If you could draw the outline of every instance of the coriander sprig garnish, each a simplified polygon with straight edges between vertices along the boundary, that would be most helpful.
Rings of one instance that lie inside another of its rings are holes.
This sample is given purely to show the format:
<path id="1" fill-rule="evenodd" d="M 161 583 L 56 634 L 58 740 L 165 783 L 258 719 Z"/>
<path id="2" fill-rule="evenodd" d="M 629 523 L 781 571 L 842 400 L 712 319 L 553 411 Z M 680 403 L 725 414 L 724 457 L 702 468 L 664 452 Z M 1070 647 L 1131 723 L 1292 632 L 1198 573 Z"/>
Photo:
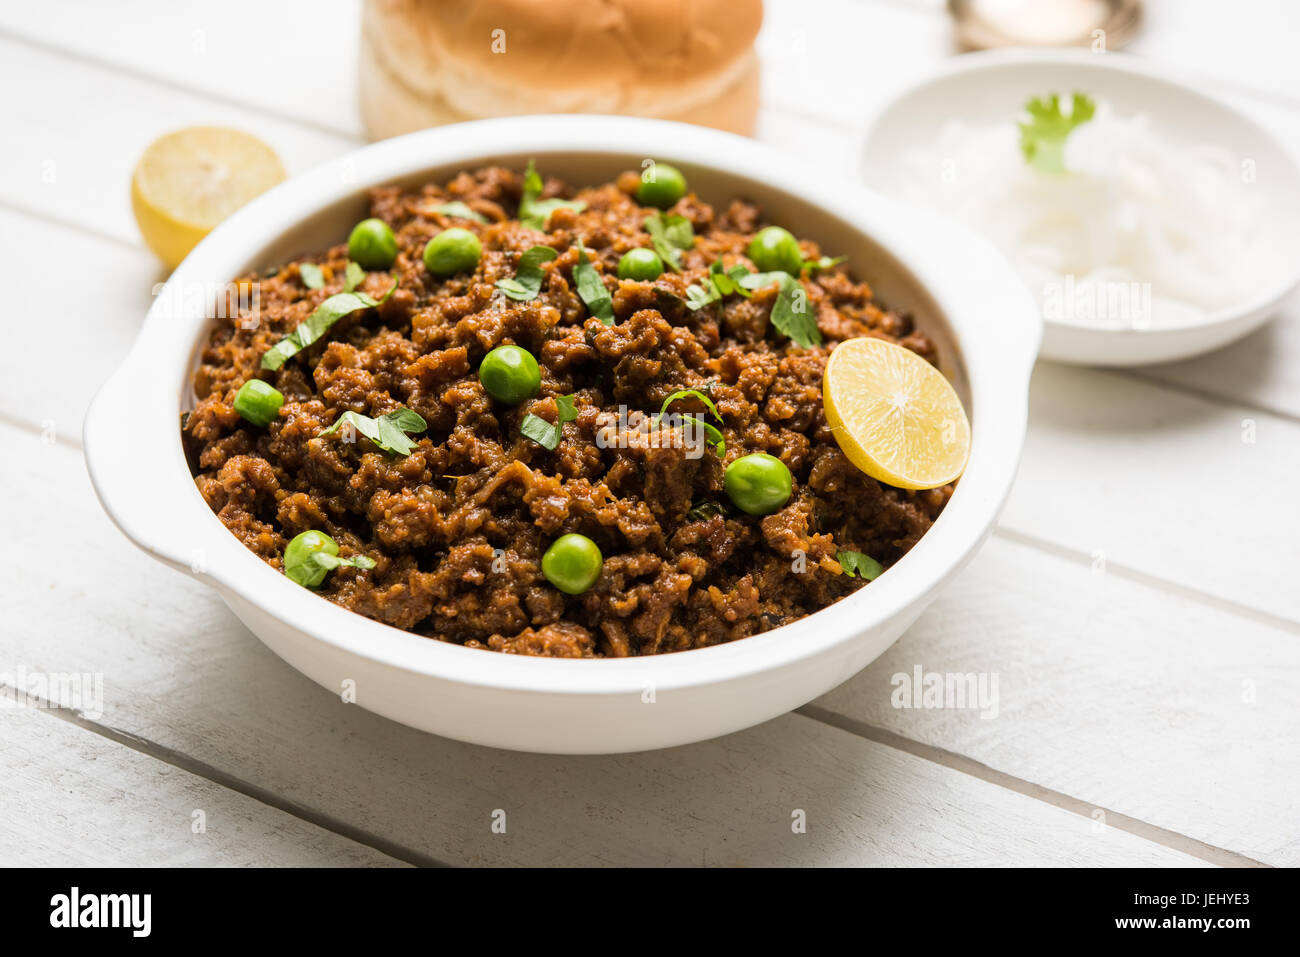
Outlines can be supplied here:
<path id="1" fill-rule="evenodd" d="M 427 428 L 427 423 L 419 414 L 408 408 L 400 408 L 375 419 L 349 410 L 342 413 L 333 425 L 317 434 L 324 437 L 340 430 L 345 423 L 364 436 L 380 449 L 394 455 L 407 455 L 417 447 L 405 433 L 423 433 Z"/>
<path id="2" fill-rule="evenodd" d="M 1021 151 L 1028 163 L 1043 173 L 1056 174 L 1065 173 L 1064 150 L 1066 139 L 1073 130 L 1094 117 L 1096 109 L 1094 101 L 1085 94 L 1074 92 L 1068 101 L 1068 112 L 1060 96 L 1054 93 L 1046 99 L 1034 96 L 1026 103 L 1025 111 L 1029 119 L 1019 121 Z"/>
<path id="3" fill-rule="evenodd" d="M 330 296 L 319 305 L 309 318 L 300 323 L 290 334 L 278 342 L 261 357 L 261 368 L 271 370 L 279 369 L 291 357 L 323 337 L 338 319 L 362 309 L 376 307 L 383 303 L 397 287 L 395 279 L 387 292 L 377 300 L 364 293 L 346 292 Z"/>
<path id="4" fill-rule="evenodd" d="M 577 413 L 574 401 L 575 396 L 571 394 L 555 397 L 557 409 L 557 421 L 553 424 L 538 416 L 528 412 L 520 426 L 520 433 L 552 452 L 557 448 L 561 438 L 564 424 L 576 420 Z"/>

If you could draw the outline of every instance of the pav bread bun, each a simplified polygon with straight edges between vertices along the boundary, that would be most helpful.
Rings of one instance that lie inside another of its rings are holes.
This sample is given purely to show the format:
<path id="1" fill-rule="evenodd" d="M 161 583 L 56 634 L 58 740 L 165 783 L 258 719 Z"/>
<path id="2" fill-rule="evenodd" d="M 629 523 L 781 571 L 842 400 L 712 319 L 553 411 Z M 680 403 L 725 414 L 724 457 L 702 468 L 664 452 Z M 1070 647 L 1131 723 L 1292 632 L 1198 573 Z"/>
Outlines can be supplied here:
<path id="1" fill-rule="evenodd" d="M 759 96 L 759 67 L 753 46 L 762 18 L 762 0 L 365 0 L 358 80 L 361 110 L 368 136 L 378 139 L 441 124 L 488 117 L 541 113 L 612 113 L 678 120 L 746 134 L 752 134 Z"/>

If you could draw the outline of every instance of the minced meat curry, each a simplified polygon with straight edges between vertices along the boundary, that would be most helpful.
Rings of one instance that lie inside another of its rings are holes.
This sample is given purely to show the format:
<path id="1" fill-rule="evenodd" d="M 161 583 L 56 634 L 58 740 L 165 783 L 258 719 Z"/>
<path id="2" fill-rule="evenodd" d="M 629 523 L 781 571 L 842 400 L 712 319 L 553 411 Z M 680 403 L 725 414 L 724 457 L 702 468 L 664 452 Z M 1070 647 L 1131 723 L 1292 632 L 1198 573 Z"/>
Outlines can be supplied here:
<path id="1" fill-rule="evenodd" d="M 716 209 L 688 192 L 679 172 L 661 163 L 658 178 L 627 172 L 614 183 L 570 191 L 557 181 L 492 166 L 412 190 L 375 188 L 367 218 L 344 245 L 239 282 L 256 285 L 256 308 L 216 322 L 193 379 L 198 403 L 184 419 L 183 435 L 198 489 L 225 526 L 266 563 L 349 610 L 434 639 L 511 653 L 566 657 L 623 657 L 701 648 L 771 630 L 838 601 L 900 558 L 936 520 L 953 486 L 911 492 L 881 484 L 849 463 L 825 422 L 821 377 L 836 343 L 861 336 L 889 339 L 935 363 L 935 347 L 907 315 L 887 309 L 812 241 L 763 224 L 761 210 L 739 199 Z"/>

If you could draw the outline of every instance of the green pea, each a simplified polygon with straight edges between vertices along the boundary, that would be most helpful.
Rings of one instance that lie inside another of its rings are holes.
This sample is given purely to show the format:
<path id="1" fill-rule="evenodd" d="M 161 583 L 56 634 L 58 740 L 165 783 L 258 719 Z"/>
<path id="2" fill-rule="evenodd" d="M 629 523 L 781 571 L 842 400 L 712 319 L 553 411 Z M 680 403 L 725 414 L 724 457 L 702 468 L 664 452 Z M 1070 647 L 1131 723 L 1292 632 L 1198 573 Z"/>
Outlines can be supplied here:
<path id="1" fill-rule="evenodd" d="M 597 545 L 590 539 L 583 535 L 571 533 L 562 536 L 549 547 L 543 556 L 541 564 L 543 574 L 551 584 L 567 594 L 576 595 L 587 591 L 598 579 L 603 566 L 603 557 Z"/>
<path id="2" fill-rule="evenodd" d="M 540 387 L 540 370 L 535 357 L 526 350 L 514 345 L 503 345 L 491 350 L 485 357 L 479 367 L 478 376 L 485 389 L 494 399 L 505 404 L 514 405 L 538 394 Z"/>
<path id="3" fill-rule="evenodd" d="M 797 278 L 802 268 L 802 257 L 797 240 L 789 231 L 777 226 L 769 226 L 760 231 L 751 242 L 748 248 L 748 256 L 762 272 L 783 271 Z"/>
<path id="4" fill-rule="evenodd" d="M 348 242 L 348 257 L 366 270 L 384 270 L 390 268 L 397 257 L 397 243 L 392 230 L 386 222 L 377 218 L 369 218 L 358 223 L 351 232 Z"/>
<path id="5" fill-rule="evenodd" d="M 427 243 L 423 253 L 423 260 L 428 270 L 434 275 L 445 278 L 459 273 L 474 272 L 479 262 L 482 250 L 480 242 L 477 236 L 469 230 L 459 227 L 454 227 L 444 230 Z"/>
<path id="6" fill-rule="evenodd" d="M 790 471 L 781 460 L 765 453 L 754 453 L 737 459 L 728 465 L 724 473 L 724 490 L 733 504 L 747 514 L 759 516 L 771 514 L 781 509 L 788 501 L 792 492 L 792 479 Z"/>
<path id="7" fill-rule="evenodd" d="M 619 278 L 641 281 L 651 281 L 659 277 L 664 272 L 664 266 L 660 257 L 654 250 L 645 248 L 637 248 L 629 251 L 622 256 L 619 262 L 617 272 Z"/>
<path id="8" fill-rule="evenodd" d="M 234 400 L 233 407 L 241 417 L 255 425 L 264 427 L 274 420 L 284 402 L 284 396 L 272 386 L 260 379 L 252 379 L 245 382 L 238 391 Z"/>
<path id="9" fill-rule="evenodd" d="M 685 177 L 676 167 L 663 163 L 655 163 L 643 175 L 636 191 L 637 201 L 644 206 L 652 206 L 662 209 L 667 209 L 672 206 L 686 194 L 687 188 Z"/>
<path id="10" fill-rule="evenodd" d="M 301 533 L 291 540 L 285 551 L 283 558 L 284 574 L 291 580 L 306 587 L 317 587 L 322 583 L 328 573 L 327 569 L 310 559 L 314 553 L 323 552 L 329 555 L 337 555 L 340 547 L 331 537 L 319 531 L 310 530 Z"/>

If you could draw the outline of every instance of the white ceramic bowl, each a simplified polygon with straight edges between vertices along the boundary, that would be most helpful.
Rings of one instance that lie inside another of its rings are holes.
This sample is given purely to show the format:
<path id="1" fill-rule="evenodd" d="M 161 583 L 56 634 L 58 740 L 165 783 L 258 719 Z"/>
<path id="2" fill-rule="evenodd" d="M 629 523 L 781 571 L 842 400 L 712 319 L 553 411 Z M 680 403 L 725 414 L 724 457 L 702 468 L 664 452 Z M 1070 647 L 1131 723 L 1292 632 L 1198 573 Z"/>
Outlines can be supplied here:
<path id="1" fill-rule="evenodd" d="M 205 239 L 178 268 L 149 314 L 133 351 L 96 396 L 85 422 L 85 454 L 94 486 L 109 515 L 132 540 L 155 557 L 215 587 L 243 622 L 283 659 L 333 692 L 355 680 L 357 704 L 406 724 L 465 741 L 520 750 L 565 753 L 622 752 L 677 745 L 745 728 L 797 707 L 855 674 L 895 640 L 984 539 L 1012 483 L 1025 431 L 1028 381 L 1041 330 L 1033 302 L 1004 260 L 979 239 L 848 184 L 827 182 L 795 161 L 747 139 L 689 126 L 626 117 L 516 117 L 441 128 L 378 143 L 294 178 L 245 207 Z M 368 186 L 396 182 L 413 183 L 494 162 L 521 168 L 533 156 L 542 170 L 576 184 L 602 182 L 652 156 L 679 165 L 702 198 L 722 203 L 739 194 L 761 202 L 772 219 L 845 255 L 886 301 L 911 307 L 937 342 L 972 415 L 973 445 L 968 467 L 946 511 L 913 550 L 879 579 L 836 605 L 767 634 L 708 649 L 628 660 L 552 660 L 497 654 L 430 640 L 356 615 L 294 584 L 246 550 L 212 514 L 195 487 L 182 454 L 177 415 L 192 402 L 190 376 L 209 326 L 202 303 L 184 294 L 340 241 L 365 211 Z"/>
<path id="2" fill-rule="evenodd" d="M 1102 328 L 1083 319 L 1046 318 L 1041 356 L 1061 361 L 1116 366 L 1129 366 L 1185 358 L 1217 348 L 1244 336 L 1275 315 L 1284 299 L 1300 285 L 1300 172 L 1292 155 L 1264 128 L 1229 103 L 1204 94 L 1170 68 L 1139 57 L 1117 53 L 1096 54 L 1085 50 L 1010 49 L 968 54 L 950 59 L 936 72 L 888 97 L 880 110 L 868 122 L 860 163 L 864 183 L 889 195 L 898 195 L 897 158 L 902 150 L 931 145 L 942 127 L 954 117 L 972 125 L 1014 121 L 1031 95 L 1079 91 L 1110 100 L 1119 114 L 1147 113 L 1155 128 L 1179 144 L 1213 143 L 1254 164 L 1255 188 L 1263 191 L 1284 248 L 1275 271 L 1248 300 L 1218 311 L 1205 323 L 1173 328 Z"/>

